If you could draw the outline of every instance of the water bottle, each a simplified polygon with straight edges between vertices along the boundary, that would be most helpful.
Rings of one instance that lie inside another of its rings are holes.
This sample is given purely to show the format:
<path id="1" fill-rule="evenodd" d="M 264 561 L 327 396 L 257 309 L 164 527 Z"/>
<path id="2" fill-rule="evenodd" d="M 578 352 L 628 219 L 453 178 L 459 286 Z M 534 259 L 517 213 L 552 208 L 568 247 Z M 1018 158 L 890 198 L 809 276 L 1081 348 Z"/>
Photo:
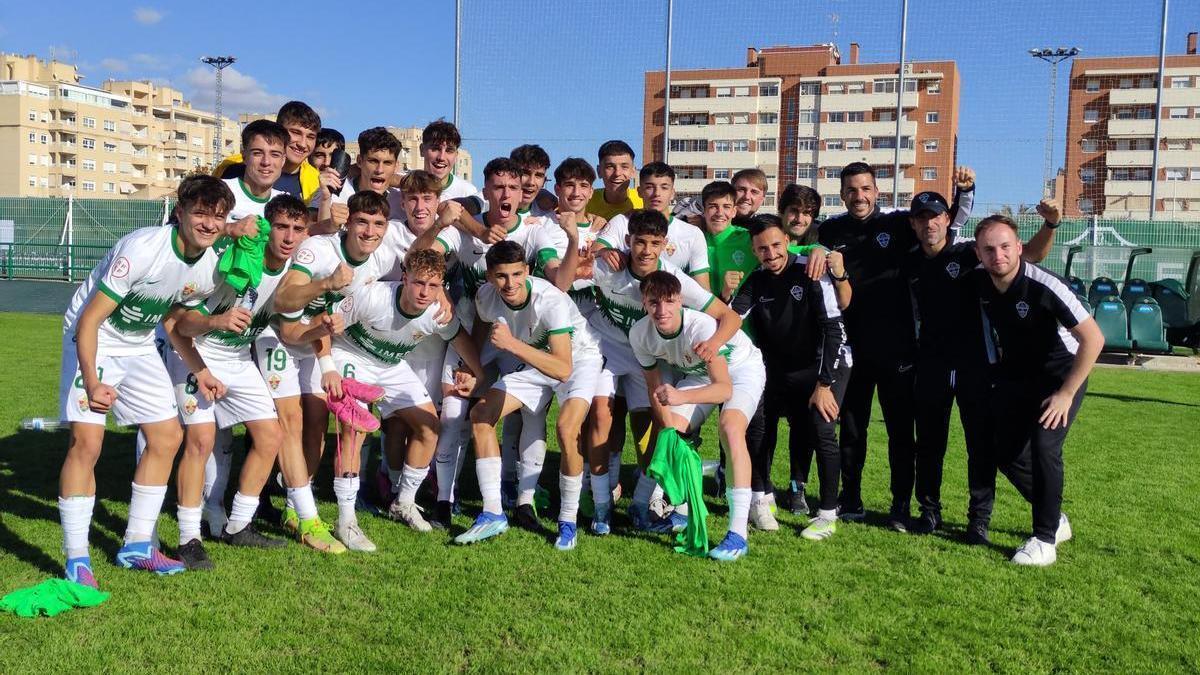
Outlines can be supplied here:
<path id="1" fill-rule="evenodd" d="M 61 428 L 61 424 L 59 420 L 51 418 L 35 417 L 33 418 L 26 418 L 21 421 L 20 426 L 21 430 L 36 431 L 55 431 Z"/>

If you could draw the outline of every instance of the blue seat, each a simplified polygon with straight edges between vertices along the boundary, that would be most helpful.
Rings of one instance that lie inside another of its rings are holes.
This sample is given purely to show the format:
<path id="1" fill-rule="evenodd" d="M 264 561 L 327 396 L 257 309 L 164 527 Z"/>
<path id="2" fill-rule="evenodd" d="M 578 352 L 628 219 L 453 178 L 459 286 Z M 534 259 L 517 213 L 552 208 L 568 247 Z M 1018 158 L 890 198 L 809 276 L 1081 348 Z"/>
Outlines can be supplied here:
<path id="1" fill-rule="evenodd" d="M 1144 279 L 1129 279 L 1124 284 L 1121 293 L 1121 298 L 1127 308 L 1132 309 L 1142 297 L 1151 297 L 1152 295 L 1149 285 Z"/>
<path id="2" fill-rule="evenodd" d="M 1111 278 L 1105 277 L 1097 277 L 1091 283 L 1088 293 L 1089 304 L 1094 307 L 1108 296 L 1119 296 L 1119 291 L 1116 284 Z"/>
<path id="3" fill-rule="evenodd" d="M 1129 310 L 1129 334 L 1136 351 L 1143 352 L 1169 353 L 1171 348 L 1166 338 L 1162 312 L 1157 302 L 1151 297 L 1141 297 Z"/>
<path id="4" fill-rule="evenodd" d="M 1077 295 L 1086 295 L 1086 286 L 1080 277 L 1073 276 L 1067 276 L 1066 279 L 1067 284 L 1071 291 Z"/>
<path id="5" fill-rule="evenodd" d="M 1103 333 L 1105 340 L 1104 351 L 1122 351 L 1127 352 L 1132 349 L 1133 343 L 1129 336 L 1129 326 L 1126 308 L 1117 295 L 1111 294 L 1100 299 L 1095 305 L 1093 315 Z"/>

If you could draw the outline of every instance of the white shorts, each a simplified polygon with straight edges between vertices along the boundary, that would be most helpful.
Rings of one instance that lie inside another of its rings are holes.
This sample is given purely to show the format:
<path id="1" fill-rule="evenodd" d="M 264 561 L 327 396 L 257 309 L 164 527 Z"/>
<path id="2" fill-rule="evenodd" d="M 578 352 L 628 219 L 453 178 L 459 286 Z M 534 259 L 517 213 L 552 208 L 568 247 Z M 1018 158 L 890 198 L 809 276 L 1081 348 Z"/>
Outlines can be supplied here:
<path id="1" fill-rule="evenodd" d="M 102 383 L 114 387 L 118 398 L 110 410 L 119 425 L 136 425 L 164 421 L 178 416 L 169 378 L 161 357 L 154 350 L 139 354 L 118 356 L 97 355 L 96 363 L 97 373 Z M 105 425 L 107 416 L 90 410 L 78 365 L 74 334 L 64 334 L 62 341 L 62 356 L 60 372 L 60 421 Z"/>
<path id="2" fill-rule="evenodd" d="M 423 382 L 427 392 L 436 406 L 440 407 L 442 398 L 443 371 L 448 343 L 435 336 L 424 339 L 404 358 L 417 376 L 419 380 Z M 452 369 L 450 381 L 445 384 L 453 384 Z"/>
<path id="3" fill-rule="evenodd" d="M 595 392 L 601 368 L 601 359 L 594 356 L 588 356 L 573 363 L 571 375 L 566 381 L 555 380 L 535 368 L 521 362 L 517 364 L 517 368 L 500 376 L 490 388 L 502 391 L 518 399 L 526 409 L 535 414 L 540 414 L 549 404 L 552 397 L 557 394 L 561 407 L 568 399 L 577 398 L 584 400 L 590 405 Z"/>
<path id="4" fill-rule="evenodd" d="M 603 368 L 599 376 L 595 396 L 611 398 L 619 395 L 626 399 L 628 410 L 637 410 L 648 409 L 650 405 L 644 374 L 644 370 L 636 360 L 629 346 L 616 344 L 601 338 L 601 351 L 604 355 Z"/>
<path id="5" fill-rule="evenodd" d="M 254 342 L 254 358 L 261 376 L 265 382 L 272 399 L 279 399 L 297 396 L 301 394 L 324 394 L 321 384 L 321 374 L 315 357 L 309 348 L 292 347 L 281 342 L 273 332 L 266 331 Z"/>
<path id="6" fill-rule="evenodd" d="M 386 418 L 398 411 L 426 404 L 432 404 L 432 400 L 425 388 L 424 384 L 407 362 L 402 361 L 394 365 L 387 365 L 335 347 L 332 356 L 339 366 L 343 377 L 349 377 L 364 383 L 378 386 L 384 389 L 384 396 L 377 404 L 382 418 Z"/>
<path id="7" fill-rule="evenodd" d="M 274 402 L 255 364 L 251 360 L 235 361 L 209 358 L 204 362 L 211 374 L 226 386 L 226 395 L 215 401 L 209 401 L 197 391 L 196 380 L 176 352 L 172 350 L 164 355 L 180 416 L 184 425 L 215 423 L 222 430 L 242 422 L 277 418 Z"/>
<path id="8" fill-rule="evenodd" d="M 765 368 L 760 356 L 755 356 L 746 362 L 731 370 L 732 393 L 730 398 L 722 407 L 723 411 L 736 410 L 744 414 L 747 421 L 752 419 L 757 410 L 766 382 Z M 672 413 L 688 420 L 688 432 L 696 430 L 718 404 L 686 404 L 670 408 Z M 687 375 L 673 385 L 678 389 L 692 389 L 712 384 L 708 376 Z"/>

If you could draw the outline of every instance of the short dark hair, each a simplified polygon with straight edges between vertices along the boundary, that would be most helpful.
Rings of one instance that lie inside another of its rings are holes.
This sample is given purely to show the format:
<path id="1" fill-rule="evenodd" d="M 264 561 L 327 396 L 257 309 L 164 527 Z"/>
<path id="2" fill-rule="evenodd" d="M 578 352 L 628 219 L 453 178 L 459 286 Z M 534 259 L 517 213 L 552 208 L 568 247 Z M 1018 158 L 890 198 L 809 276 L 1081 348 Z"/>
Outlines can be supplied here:
<path id="1" fill-rule="evenodd" d="M 241 142 L 243 150 L 249 146 L 255 137 L 263 137 L 269 142 L 277 143 L 286 148 L 290 141 L 290 136 L 284 125 L 265 119 L 260 119 L 249 123 L 243 130 L 241 136 Z"/>
<path id="2" fill-rule="evenodd" d="M 521 167 L 536 167 L 549 168 L 551 164 L 549 156 L 544 149 L 537 145 L 531 144 L 524 144 L 513 149 L 508 157 Z"/>
<path id="3" fill-rule="evenodd" d="M 315 145 L 319 147 L 323 145 L 334 145 L 337 150 L 345 150 L 345 139 L 342 133 L 333 128 L 322 128 L 317 135 Z"/>
<path id="4" fill-rule="evenodd" d="M 820 194 L 811 187 L 793 183 L 786 186 L 779 199 L 779 214 L 785 214 L 787 210 L 793 206 L 797 206 L 804 213 L 811 214 L 815 220 L 819 214 L 822 203 Z"/>
<path id="5" fill-rule="evenodd" d="M 452 145 L 457 148 L 461 146 L 461 136 L 459 131 L 455 125 L 442 119 L 438 119 L 425 127 L 422 133 L 422 145 L 429 146 L 444 144 Z"/>
<path id="6" fill-rule="evenodd" d="M 658 298 L 676 296 L 682 294 L 682 285 L 678 278 L 672 273 L 658 269 L 644 277 L 640 283 L 640 290 L 644 299 Z"/>
<path id="7" fill-rule="evenodd" d="M 784 228 L 783 221 L 779 216 L 767 213 L 760 213 L 752 217 L 749 222 L 748 227 L 749 234 L 753 237 L 760 235 L 765 231 L 772 228 L 777 228 L 787 236 L 787 232 Z"/>
<path id="8" fill-rule="evenodd" d="M 977 240 L 987 230 L 997 226 L 1006 226 L 1012 230 L 1015 235 L 1019 233 L 1018 225 L 1011 217 L 1001 214 L 994 214 L 984 218 L 976 225 L 974 236 Z"/>
<path id="9" fill-rule="evenodd" d="M 440 196 L 443 188 L 440 181 L 428 172 L 419 169 L 410 171 L 401 178 L 399 187 L 402 193 L 409 194 L 431 193 Z"/>
<path id="10" fill-rule="evenodd" d="M 673 168 L 664 162 L 658 161 L 654 161 L 644 165 L 639 172 L 639 181 L 644 182 L 650 178 L 655 177 L 669 177 L 673 182 L 676 178 L 676 174 Z"/>
<path id="11" fill-rule="evenodd" d="M 579 179 L 587 181 L 590 184 L 595 182 L 596 178 L 594 167 L 582 158 L 570 157 L 560 163 L 554 172 L 554 179 L 556 183 L 561 183 L 566 181 Z"/>
<path id="12" fill-rule="evenodd" d="M 235 197 L 227 184 L 220 179 L 209 175 L 195 174 L 184 178 L 180 183 L 177 189 L 177 205 L 180 210 L 185 211 L 196 205 L 208 206 L 218 212 L 228 212 L 233 206 L 235 202 Z"/>
<path id="13" fill-rule="evenodd" d="M 640 235 L 658 236 L 667 237 L 669 224 L 665 215 L 657 210 L 641 209 L 635 209 L 628 214 L 628 232 L 631 238 Z"/>
<path id="14" fill-rule="evenodd" d="M 390 217 L 390 208 L 386 197 L 376 192 L 369 190 L 357 192 L 349 198 L 348 203 L 349 214 L 352 216 L 356 213 L 365 213 L 371 215 L 381 215 L 386 219 Z"/>
<path id="15" fill-rule="evenodd" d="M 491 160 L 485 165 L 483 173 L 485 180 L 490 177 L 500 174 L 509 174 L 515 177 L 520 177 L 520 167 L 511 159 L 503 157 L 499 157 Z"/>
<path id="16" fill-rule="evenodd" d="M 839 175 L 840 184 L 844 185 L 846 179 L 856 175 L 869 174 L 874 182 L 876 178 L 875 172 L 872 166 L 864 162 L 852 162 L 844 167 L 841 171 Z"/>
<path id="17" fill-rule="evenodd" d="M 279 108 L 276 117 L 277 122 L 281 125 L 294 123 L 316 132 L 320 132 L 322 125 L 320 117 L 313 108 L 301 101 L 289 101 Z"/>
<path id="18" fill-rule="evenodd" d="M 264 216 L 268 222 L 273 222 L 277 217 L 284 216 L 303 219 L 307 217 L 308 209 L 302 200 L 288 193 L 283 193 L 272 198 L 266 205 L 264 209 Z"/>
<path id="19" fill-rule="evenodd" d="M 632 160 L 637 158 L 632 148 L 625 141 L 613 139 L 606 142 L 601 145 L 598 151 L 598 162 L 603 163 L 604 159 L 611 156 L 624 155 L 629 155 Z"/>
<path id="20" fill-rule="evenodd" d="M 722 197 L 727 197 L 736 203 L 737 198 L 737 194 L 736 190 L 730 182 L 724 181 L 713 181 L 704 186 L 701 192 L 701 204 L 706 205 L 710 200 Z"/>
<path id="21" fill-rule="evenodd" d="M 489 270 L 497 266 L 525 262 L 524 248 L 516 242 L 510 240 L 506 240 L 491 246 L 485 255 L 485 259 L 486 265 Z"/>
<path id="22" fill-rule="evenodd" d="M 385 127 L 377 126 L 363 131 L 358 135 L 359 153 L 360 157 L 366 156 L 374 151 L 381 150 L 387 151 L 394 158 L 398 157 L 402 148 L 400 141 L 389 131 Z"/>

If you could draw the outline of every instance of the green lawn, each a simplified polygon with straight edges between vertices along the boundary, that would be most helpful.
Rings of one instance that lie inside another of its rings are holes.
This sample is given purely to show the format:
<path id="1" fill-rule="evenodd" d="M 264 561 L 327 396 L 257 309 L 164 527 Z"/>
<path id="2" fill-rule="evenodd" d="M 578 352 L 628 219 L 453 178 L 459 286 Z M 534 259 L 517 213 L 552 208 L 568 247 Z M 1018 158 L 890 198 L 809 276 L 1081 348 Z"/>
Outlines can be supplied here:
<path id="1" fill-rule="evenodd" d="M 1097 372 L 1067 448 L 1066 508 L 1076 533 L 1050 569 L 1020 569 L 1006 561 L 1029 530 L 1029 511 L 1011 487 L 1002 484 L 993 523 L 994 548 L 970 548 L 958 542 L 966 505 L 964 452 L 960 432 L 954 431 L 944 480 L 949 534 L 924 538 L 894 533 L 875 525 L 846 525 L 829 541 L 813 544 L 798 537 L 801 521 L 784 513 L 781 532 L 751 536 L 751 555 L 728 566 L 673 554 L 664 538 L 619 533 L 601 540 L 584 534 L 576 551 L 565 555 L 531 534 L 512 530 L 498 541 L 467 548 L 451 547 L 443 535 L 421 535 L 380 519 L 363 519 L 363 527 L 381 548 L 377 555 L 322 556 L 296 546 L 263 554 L 210 545 L 217 570 L 162 578 L 116 569 L 109 563 L 123 533 L 132 464 L 132 435 L 111 432 L 98 469 L 99 497 L 91 539 L 97 578 L 113 597 L 102 607 L 39 621 L 0 616 L 0 672 L 171 670 L 306 672 L 380 671 L 874 670 L 888 667 L 925 671 L 1195 671 L 1200 668 L 1200 501 L 1200 376 L 1107 369 Z M 2 313 L 0 324 L 0 594 L 60 574 L 56 486 L 66 435 L 13 432 L 22 417 L 56 414 L 59 318 Z M 884 427 L 876 415 L 865 486 L 868 510 L 887 508 Z M 159 527 L 166 543 L 176 539 L 172 490 Z M 713 501 L 710 528 L 718 539 L 725 531 L 725 504 Z M 327 468 L 318 481 L 324 516 L 334 517 Z M 776 480 L 786 481 L 786 450 L 780 449 Z M 555 491 L 553 452 L 543 479 Z M 711 428 L 703 450 L 713 453 Z"/>

